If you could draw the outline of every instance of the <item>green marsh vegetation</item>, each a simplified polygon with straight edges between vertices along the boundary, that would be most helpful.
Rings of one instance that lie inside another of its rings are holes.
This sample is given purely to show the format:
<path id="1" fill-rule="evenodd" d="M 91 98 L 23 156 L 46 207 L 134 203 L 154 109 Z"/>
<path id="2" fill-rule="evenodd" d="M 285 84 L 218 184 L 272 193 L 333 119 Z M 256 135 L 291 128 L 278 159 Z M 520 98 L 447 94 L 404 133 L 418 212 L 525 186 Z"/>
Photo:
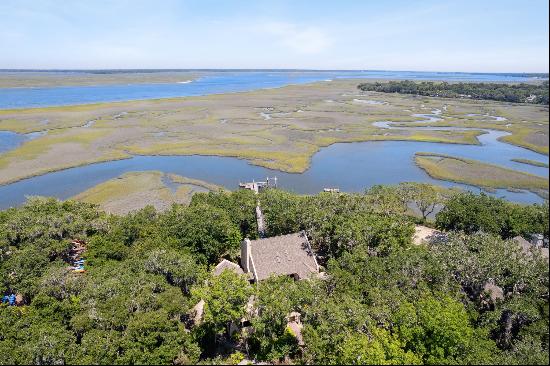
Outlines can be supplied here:
<path id="1" fill-rule="evenodd" d="M 520 163 L 531 165 L 539 167 L 543 167 L 547 168 L 550 166 L 547 164 L 542 162 L 526 159 L 513 159 L 511 160 Z"/>
<path id="2" fill-rule="evenodd" d="M 188 178 L 173 174 L 167 174 L 157 171 L 143 171 L 141 172 L 130 172 L 97 185 L 73 197 L 74 200 L 96 204 L 104 211 L 115 214 L 124 214 L 151 205 L 158 211 L 163 211 L 167 209 L 174 203 L 187 205 L 191 200 L 193 194 L 197 192 L 220 191 L 222 187 L 202 181 Z"/>
<path id="3" fill-rule="evenodd" d="M 149 207 L 124 216 L 107 215 L 92 204 L 32 197 L 25 205 L 0 212 L 0 292 L 22 294 L 23 306 L 0 305 L 0 351 L 3 363 L 30 364 L 92 363 L 97 364 L 148 364 L 237 363 L 244 358 L 276 363 L 337 364 L 439 364 L 444 363 L 547 364 L 548 358 L 548 263 L 536 252 L 526 256 L 510 238 L 535 232 L 548 236 L 548 205 L 520 206 L 487 196 L 464 193 L 436 196 L 425 186 L 376 186 L 362 194 L 324 194 L 301 196 L 278 190 L 267 190 L 256 196 L 250 191 L 195 193 L 189 206 L 177 205 L 162 213 Z M 236 261 L 242 237 L 256 238 L 254 208 L 259 197 L 265 213 L 269 235 L 284 234 L 305 229 L 328 278 L 295 282 L 285 277 L 268 279 L 256 287 L 230 271 L 214 278 L 209 271 L 222 257 Z M 434 222 L 438 228 L 450 230 L 448 242 L 413 246 L 411 240 L 416 219 L 407 215 L 407 201 L 411 199 L 426 203 L 446 203 Z M 227 334 L 227 322 L 242 319 L 249 296 L 254 294 L 259 316 L 250 318 L 254 333 L 238 332 L 230 338 Z M 67 269 L 67 256 L 74 238 L 86 241 L 86 274 L 77 275 Z M 286 315 L 294 310 L 301 313 L 305 346 L 301 349 L 286 328 Z M 203 324 L 189 327 L 187 315 L 200 298 L 206 301 Z M 503 298 L 492 301 L 483 286 L 489 281 L 503 289 Z"/>
<path id="4" fill-rule="evenodd" d="M 23 133 L 46 130 L 46 134 L 26 143 L 0 156 L 0 185 L 53 171 L 97 162 L 128 158 L 134 155 L 213 155 L 243 158 L 254 164 L 289 172 L 303 172 L 309 167 L 311 158 L 320 148 L 340 142 L 381 141 L 417 141 L 472 144 L 477 144 L 480 131 L 438 131 L 376 128 L 372 123 L 378 121 L 400 122 L 408 127 L 414 127 L 415 113 L 429 113 L 434 109 L 441 109 L 445 120 L 432 124 L 459 127 L 488 128 L 509 131 L 512 135 L 503 137 L 503 141 L 527 147 L 541 153 L 548 153 L 548 111 L 546 106 L 527 104 L 505 104 L 500 102 L 425 97 L 419 98 L 413 95 L 377 93 L 357 94 L 357 81 L 342 80 L 331 82 L 289 86 L 277 89 L 209 96 L 28 109 L 0 110 L 0 129 Z M 487 113 L 507 117 L 506 121 L 487 120 L 483 117 L 467 117 L 468 113 L 482 115 Z M 357 103 L 356 99 L 373 100 L 381 104 Z M 260 113 L 268 114 L 272 117 L 267 120 Z"/>
<path id="5" fill-rule="evenodd" d="M 522 189 L 529 190 L 542 196 L 548 196 L 549 183 L 548 178 L 521 172 L 490 164 L 488 164 L 475 160 L 456 157 L 443 154 L 424 152 L 419 152 L 415 154 L 415 161 L 417 165 L 428 173 L 432 178 L 468 184 L 480 187 L 514 189 Z"/>

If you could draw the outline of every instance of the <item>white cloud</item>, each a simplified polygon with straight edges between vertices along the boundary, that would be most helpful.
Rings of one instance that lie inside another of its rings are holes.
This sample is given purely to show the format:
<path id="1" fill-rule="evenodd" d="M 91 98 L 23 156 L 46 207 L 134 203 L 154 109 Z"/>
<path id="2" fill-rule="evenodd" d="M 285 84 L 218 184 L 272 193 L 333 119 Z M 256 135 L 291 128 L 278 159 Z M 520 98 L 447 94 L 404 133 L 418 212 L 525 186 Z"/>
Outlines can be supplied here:
<path id="1" fill-rule="evenodd" d="M 332 39 L 321 30 L 319 28 L 311 26 L 304 27 L 300 27 L 294 24 L 277 22 L 272 22 L 266 24 L 261 27 L 263 31 L 277 38 L 277 42 L 286 47 L 298 53 L 309 54 L 314 54 L 322 52 L 328 49 L 332 43 Z"/>

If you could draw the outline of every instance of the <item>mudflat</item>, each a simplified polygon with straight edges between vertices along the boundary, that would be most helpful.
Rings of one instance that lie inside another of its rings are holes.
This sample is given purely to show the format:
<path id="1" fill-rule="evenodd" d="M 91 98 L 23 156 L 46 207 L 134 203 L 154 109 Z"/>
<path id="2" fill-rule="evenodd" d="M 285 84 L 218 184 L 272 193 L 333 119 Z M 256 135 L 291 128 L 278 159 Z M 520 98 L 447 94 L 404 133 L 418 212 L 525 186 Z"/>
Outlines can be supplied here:
<path id="1" fill-rule="evenodd" d="M 98 204 L 103 211 L 114 214 L 123 215 L 143 208 L 149 205 L 153 206 L 158 211 L 164 211 L 175 203 L 188 205 L 194 193 L 223 190 L 222 188 L 213 184 L 172 174 L 166 174 L 156 171 L 144 171 L 142 172 L 130 172 L 95 186 L 77 195 L 72 199 L 90 203 Z"/>

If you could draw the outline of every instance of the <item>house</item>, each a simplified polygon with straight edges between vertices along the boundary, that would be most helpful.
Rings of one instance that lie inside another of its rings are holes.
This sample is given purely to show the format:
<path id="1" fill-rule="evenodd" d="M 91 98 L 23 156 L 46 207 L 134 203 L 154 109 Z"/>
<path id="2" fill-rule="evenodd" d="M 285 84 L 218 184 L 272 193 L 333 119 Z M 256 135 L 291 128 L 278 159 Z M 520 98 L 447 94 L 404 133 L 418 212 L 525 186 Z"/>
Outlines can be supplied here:
<path id="1" fill-rule="evenodd" d="M 240 275 L 244 274 L 244 272 L 238 264 L 232 262 L 225 259 L 224 259 L 213 269 L 213 273 L 215 276 L 219 276 L 224 270 L 229 270 L 234 272 L 239 275 Z"/>
<path id="2" fill-rule="evenodd" d="M 297 280 L 315 277 L 323 278 L 306 234 L 302 232 L 255 240 L 245 239 L 241 244 L 241 266 L 228 260 L 224 259 L 211 271 L 215 277 L 228 270 L 240 275 L 245 274 L 253 281 L 257 282 L 265 279 L 272 275 L 283 275 L 290 276 Z M 246 313 L 239 321 L 231 321 L 227 323 L 227 333 L 230 337 L 237 332 L 244 332 L 250 335 L 254 330 L 251 325 L 251 320 L 259 315 L 259 309 L 256 305 L 256 299 L 251 295 L 245 307 Z M 296 339 L 299 346 L 303 346 L 302 330 L 303 326 L 298 312 L 293 312 L 287 315 L 287 329 Z M 188 315 L 188 327 L 198 326 L 203 322 L 204 318 L 205 301 L 201 299 L 191 310 Z"/>
<path id="3" fill-rule="evenodd" d="M 82 258 L 83 254 L 86 250 L 86 244 L 83 240 L 74 239 L 71 243 L 71 247 L 68 254 L 69 261 L 72 265 L 68 268 L 75 273 L 85 273 L 86 271 L 84 267 L 85 263 L 85 259 Z"/>
<path id="4" fill-rule="evenodd" d="M 437 241 L 445 241 L 447 237 L 446 234 L 438 230 L 424 226 L 420 225 L 415 225 L 415 232 L 413 236 L 413 244 L 418 245 L 431 243 Z"/>
<path id="5" fill-rule="evenodd" d="M 205 302 L 202 298 L 191 310 L 190 310 L 188 314 L 189 318 L 188 323 L 189 326 L 195 326 L 199 325 L 203 322 L 204 318 L 204 314 Z M 239 275 L 245 274 L 239 265 L 230 261 L 223 259 L 212 271 L 213 275 L 218 276 L 226 270 L 232 271 Z M 252 301 L 250 298 L 248 302 Z M 248 312 L 248 306 L 247 309 Z"/>
<path id="6" fill-rule="evenodd" d="M 302 333 L 303 326 L 301 322 L 301 314 L 297 312 L 291 312 L 287 317 L 287 328 L 296 339 L 299 346 L 304 346 L 305 344 L 303 340 Z"/>
<path id="7" fill-rule="evenodd" d="M 520 236 L 517 236 L 512 239 L 520 246 L 522 252 L 526 255 L 531 255 L 531 249 L 538 250 L 543 258 L 549 260 L 549 249 L 544 247 L 539 246 L 539 237 L 537 236 L 533 238 L 532 242 L 527 241 L 527 240 Z"/>
<path id="8" fill-rule="evenodd" d="M 531 237 L 531 243 L 533 246 L 541 248 L 549 246 L 548 245 L 548 240 L 545 240 L 544 235 L 542 234 L 532 234 Z"/>
<path id="9" fill-rule="evenodd" d="M 520 246 L 520 247 L 523 253 L 525 254 L 529 254 L 530 252 L 531 245 L 529 241 L 520 236 L 517 236 L 512 239 Z"/>
<path id="10" fill-rule="evenodd" d="M 241 245 L 241 267 L 245 273 L 250 273 L 253 280 L 257 282 L 265 279 L 272 275 L 286 275 L 291 276 L 295 279 L 305 279 L 319 274 L 319 268 L 306 234 L 302 232 L 255 240 L 245 239 Z"/>
<path id="11" fill-rule="evenodd" d="M 480 295 L 481 300 L 484 305 L 490 308 L 494 308 L 495 304 L 499 301 L 504 301 L 504 290 L 500 287 L 496 285 L 492 279 L 489 279 L 484 285 L 482 291 Z"/>
<path id="12" fill-rule="evenodd" d="M 10 306 L 20 306 L 24 304 L 24 300 L 22 295 L 18 293 L 19 294 L 17 294 L 12 293 L 8 295 L 4 295 L 0 300 L 0 303 L 8 304 Z"/>

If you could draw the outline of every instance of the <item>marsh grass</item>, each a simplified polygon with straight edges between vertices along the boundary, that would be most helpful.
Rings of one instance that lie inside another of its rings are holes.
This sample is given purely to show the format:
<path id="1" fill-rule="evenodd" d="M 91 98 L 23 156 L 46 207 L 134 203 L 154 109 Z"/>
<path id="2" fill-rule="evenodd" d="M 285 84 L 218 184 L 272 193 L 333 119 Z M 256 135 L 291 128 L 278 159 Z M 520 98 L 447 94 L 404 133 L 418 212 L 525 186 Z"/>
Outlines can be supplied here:
<path id="1" fill-rule="evenodd" d="M 316 83 L 248 92 L 192 97 L 174 98 L 14 110 L 0 110 L 0 128 L 16 132 L 29 132 L 48 129 L 48 133 L 0 156 L 0 184 L 44 173 L 96 162 L 125 158 L 135 155 L 211 155 L 236 157 L 264 167 L 297 173 L 305 171 L 309 166 L 311 158 L 320 148 L 341 142 L 382 141 L 411 141 L 462 144 L 479 144 L 477 137 L 481 131 L 438 131 L 376 128 L 371 124 L 376 121 L 401 122 L 405 127 L 427 126 L 411 115 L 417 113 L 430 113 L 432 109 L 447 107 L 443 113 L 445 120 L 429 125 L 498 129 L 510 131 L 513 135 L 505 137 L 504 141 L 527 147 L 539 152 L 548 153 L 548 146 L 528 140 L 533 133 L 548 134 L 548 111 L 536 106 L 510 106 L 502 104 L 432 98 L 416 98 L 405 95 L 382 95 L 371 93 L 364 98 L 385 101 L 384 105 L 355 104 L 357 80 L 343 80 L 329 83 Z M 502 111 L 509 120 L 510 129 L 503 123 L 463 117 L 469 113 L 489 113 L 496 115 Z M 261 110 L 273 115 L 266 121 L 260 115 Z M 97 121 L 89 127 L 81 127 L 91 120 Z M 337 103 L 325 103 L 328 98 Z"/>
<path id="2" fill-rule="evenodd" d="M 534 166 L 539 167 L 549 168 L 549 165 L 546 163 L 532 160 L 526 159 L 511 159 L 511 161 Z"/>
<path id="3" fill-rule="evenodd" d="M 214 191 L 223 190 L 223 188 L 210 183 L 173 174 L 166 175 L 158 171 L 144 171 L 140 172 L 129 172 L 115 178 L 99 184 L 73 197 L 73 199 L 98 205 L 105 211 L 116 214 L 124 214 L 151 205 L 160 210 L 164 210 L 170 207 L 173 203 L 188 204 L 191 200 L 192 195 L 198 191 Z M 175 192 L 164 183 L 165 176 L 178 186 Z"/>
<path id="4" fill-rule="evenodd" d="M 547 178 L 527 173 L 517 171 L 496 165 L 488 164 L 475 160 L 461 158 L 443 154 L 424 152 L 419 152 L 415 154 L 415 161 L 417 165 L 428 173 L 432 178 L 477 186 L 479 187 L 528 190 L 533 192 L 539 194 L 543 191 L 548 191 L 549 182 Z"/>

